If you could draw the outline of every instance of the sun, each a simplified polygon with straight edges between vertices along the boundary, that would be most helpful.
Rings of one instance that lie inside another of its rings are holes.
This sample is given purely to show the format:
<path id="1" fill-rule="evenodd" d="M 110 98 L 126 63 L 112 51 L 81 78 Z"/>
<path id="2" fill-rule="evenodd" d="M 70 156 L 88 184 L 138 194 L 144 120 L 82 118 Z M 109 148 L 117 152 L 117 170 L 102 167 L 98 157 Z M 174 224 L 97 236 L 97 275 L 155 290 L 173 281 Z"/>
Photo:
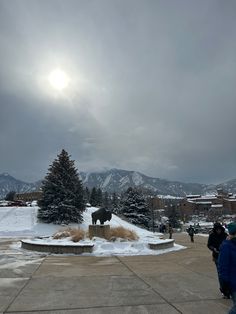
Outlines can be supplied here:
<path id="1" fill-rule="evenodd" d="M 49 82 L 51 86 L 52 87 L 57 90 L 60 91 L 61 91 L 68 87 L 69 82 L 69 78 L 68 76 L 63 70 L 59 69 L 55 69 L 49 74 L 48 79 Z"/>

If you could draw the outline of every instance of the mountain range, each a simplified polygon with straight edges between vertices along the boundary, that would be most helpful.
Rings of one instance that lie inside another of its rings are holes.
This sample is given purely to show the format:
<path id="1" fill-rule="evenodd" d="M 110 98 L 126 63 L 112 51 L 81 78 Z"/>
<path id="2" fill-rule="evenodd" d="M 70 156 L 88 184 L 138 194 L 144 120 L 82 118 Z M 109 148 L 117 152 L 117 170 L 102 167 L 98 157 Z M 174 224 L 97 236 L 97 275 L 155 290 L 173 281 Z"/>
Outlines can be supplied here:
<path id="1" fill-rule="evenodd" d="M 91 189 L 93 187 L 100 187 L 103 191 L 120 193 L 126 191 L 128 187 L 138 187 L 150 190 L 156 194 L 161 195 L 184 196 L 190 194 L 204 194 L 215 193 L 219 187 L 229 192 L 236 193 L 236 179 L 215 185 L 211 184 L 211 185 L 196 183 L 186 183 L 175 181 L 171 181 L 163 179 L 150 177 L 136 171 L 131 171 L 119 169 L 111 169 L 106 171 L 96 172 L 81 172 L 80 175 L 84 185 Z M 0 199 L 5 197 L 6 194 L 10 191 L 15 191 L 19 193 L 39 190 L 41 184 L 41 180 L 34 183 L 29 183 L 18 180 L 6 173 L 4 173 L 0 175 Z"/>

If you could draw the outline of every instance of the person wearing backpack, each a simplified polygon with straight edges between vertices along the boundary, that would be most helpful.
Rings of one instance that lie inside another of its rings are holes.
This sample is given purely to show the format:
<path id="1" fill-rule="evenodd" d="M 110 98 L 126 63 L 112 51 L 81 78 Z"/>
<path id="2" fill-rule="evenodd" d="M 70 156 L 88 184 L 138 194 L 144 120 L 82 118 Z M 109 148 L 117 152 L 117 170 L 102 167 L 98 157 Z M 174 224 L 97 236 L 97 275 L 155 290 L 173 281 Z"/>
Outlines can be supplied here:
<path id="1" fill-rule="evenodd" d="M 188 233 L 190 237 L 192 243 L 193 241 L 194 243 L 194 233 L 195 233 L 194 229 L 192 225 L 190 225 L 190 226 L 187 230 Z"/>

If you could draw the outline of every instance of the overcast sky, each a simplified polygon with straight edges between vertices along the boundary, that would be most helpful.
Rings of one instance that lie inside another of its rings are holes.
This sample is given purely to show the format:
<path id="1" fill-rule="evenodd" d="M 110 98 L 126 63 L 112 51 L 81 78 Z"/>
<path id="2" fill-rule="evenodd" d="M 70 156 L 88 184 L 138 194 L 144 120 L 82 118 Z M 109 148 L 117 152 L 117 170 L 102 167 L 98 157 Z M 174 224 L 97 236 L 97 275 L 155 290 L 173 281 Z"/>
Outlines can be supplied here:
<path id="1" fill-rule="evenodd" d="M 49 165 L 63 147 L 77 160 L 78 169 L 91 171 L 106 168 L 118 168 L 139 171 L 151 176 L 190 182 L 215 183 L 236 177 L 236 0 L 207 0 L 141 0 L 0 0 L 0 172 L 7 172 L 19 179 L 33 181 L 43 178 Z M 69 79 L 68 87 L 61 91 L 54 90 L 48 80 L 49 73 L 58 68 L 65 72 Z"/>

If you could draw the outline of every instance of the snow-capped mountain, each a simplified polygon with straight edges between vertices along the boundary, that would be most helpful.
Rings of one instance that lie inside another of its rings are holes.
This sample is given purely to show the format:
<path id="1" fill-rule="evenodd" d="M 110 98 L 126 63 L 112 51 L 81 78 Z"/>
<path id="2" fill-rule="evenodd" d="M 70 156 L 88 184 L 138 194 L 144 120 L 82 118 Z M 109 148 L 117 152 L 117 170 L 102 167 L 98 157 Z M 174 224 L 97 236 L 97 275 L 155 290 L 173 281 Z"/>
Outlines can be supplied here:
<path id="1" fill-rule="evenodd" d="M 150 177 L 136 171 L 130 171 L 118 169 L 111 169 L 106 171 L 98 172 L 93 172 L 89 173 L 81 172 L 80 174 L 82 178 L 84 185 L 90 188 L 94 187 L 100 187 L 102 191 L 113 192 L 122 192 L 126 191 L 128 187 L 138 187 L 150 190 L 159 195 L 185 196 L 189 194 L 202 194 L 200 195 L 208 194 L 217 193 L 217 189 L 221 188 L 226 191 L 233 193 L 236 193 L 236 179 L 217 184 L 184 183 L 177 181 L 170 181 L 165 179 Z"/>
<path id="2" fill-rule="evenodd" d="M 182 196 L 193 193 L 198 194 L 202 193 L 207 187 L 207 185 L 195 183 L 185 183 L 174 181 L 170 181 L 158 178 L 153 178 L 145 175 L 139 172 L 116 169 L 113 169 L 101 172 L 96 172 L 88 173 L 80 172 L 84 185 L 90 188 L 95 187 L 93 186 L 100 187 L 103 191 L 112 192 L 121 192 L 126 191 L 128 187 L 138 187 L 150 190 L 158 194 L 167 195 Z"/>
<path id="3" fill-rule="evenodd" d="M 138 187 L 150 190 L 159 195 L 184 196 L 190 194 L 197 194 L 216 193 L 218 188 L 222 188 L 226 191 L 236 193 L 236 179 L 232 180 L 216 185 L 209 185 L 197 183 L 186 183 L 175 181 L 171 181 L 163 179 L 150 177 L 136 171 L 130 171 L 119 169 L 111 169 L 106 171 L 96 172 L 79 172 L 84 185 L 90 188 L 94 187 L 101 188 L 103 192 L 116 192 L 118 193 L 126 191 L 128 187 Z M 39 189 L 41 182 L 40 180 L 35 183 L 28 183 L 18 180 L 6 173 L 0 174 L 0 199 L 5 197 L 6 194 L 10 191 L 23 192 L 34 191 Z"/>
<path id="4" fill-rule="evenodd" d="M 20 193 L 28 192 L 38 190 L 41 183 L 40 181 L 39 181 L 35 183 L 27 183 L 20 180 L 18 180 L 11 176 L 7 173 L 2 173 L 4 174 L 0 174 L 0 199 L 5 197 L 8 192 L 13 191 Z"/>

